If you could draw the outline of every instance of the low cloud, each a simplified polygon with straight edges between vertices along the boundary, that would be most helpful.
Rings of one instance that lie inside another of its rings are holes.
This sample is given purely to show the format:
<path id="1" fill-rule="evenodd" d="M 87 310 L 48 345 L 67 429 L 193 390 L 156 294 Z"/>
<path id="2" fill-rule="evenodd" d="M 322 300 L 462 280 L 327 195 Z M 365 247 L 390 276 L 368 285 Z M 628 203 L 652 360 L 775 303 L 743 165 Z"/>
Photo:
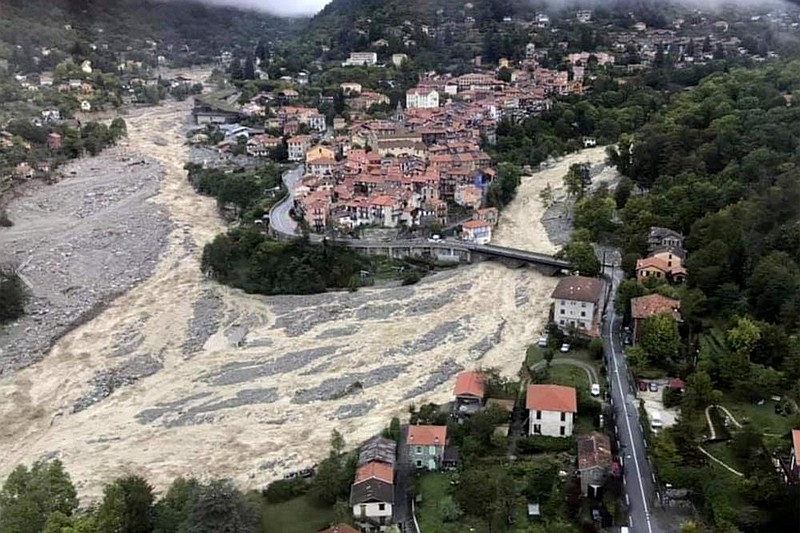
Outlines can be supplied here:
<path id="1" fill-rule="evenodd" d="M 202 0 L 203 3 L 215 5 L 227 6 L 264 11 L 277 15 L 284 16 L 307 16 L 314 15 L 326 5 L 331 0 Z"/>

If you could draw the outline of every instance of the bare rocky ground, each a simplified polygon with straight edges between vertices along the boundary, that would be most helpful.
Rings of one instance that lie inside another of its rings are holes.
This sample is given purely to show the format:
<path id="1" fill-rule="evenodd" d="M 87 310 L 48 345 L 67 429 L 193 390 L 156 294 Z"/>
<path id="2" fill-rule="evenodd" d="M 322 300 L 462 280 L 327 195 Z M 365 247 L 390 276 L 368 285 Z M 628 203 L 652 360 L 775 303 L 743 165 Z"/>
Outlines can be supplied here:
<path id="1" fill-rule="evenodd" d="M 125 149 L 114 148 L 97 157 L 80 159 L 65 166 L 62 171 L 68 177 L 55 185 L 41 185 L 31 188 L 8 205 L 8 213 L 15 226 L 0 230 L 0 247 L 3 261 L 17 265 L 30 290 L 31 298 L 26 316 L 0 332 L 0 373 L 27 366 L 40 359 L 55 340 L 115 297 L 152 275 L 172 225 L 164 209 L 148 201 L 158 192 L 163 172 L 157 161 L 132 154 Z"/>
<path id="2" fill-rule="evenodd" d="M 193 193 L 181 168 L 188 157 L 184 131 L 189 101 L 136 112 L 128 118 L 130 139 L 125 149 L 149 155 L 163 166 L 164 177 L 152 203 L 169 215 L 173 228 L 151 276 L 117 298 L 96 316 L 60 339 L 40 362 L 0 377 L 0 479 L 18 464 L 44 457 L 62 458 L 86 502 L 99 497 L 102 484 L 126 472 L 140 473 L 161 489 L 177 476 L 232 477 L 244 488 L 257 488 L 287 472 L 316 462 L 326 454 L 332 428 L 343 432 L 352 447 L 383 428 L 393 416 L 403 416 L 411 403 L 448 400 L 456 373 L 463 368 L 495 367 L 507 375 L 516 375 L 526 347 L 537 336 L 547 315 L 549 296 L 556 281 L 527 269 L 514 270 L 489 262 L 434 275 L 413 286 L 305 296 L 264 297 L 243 294 L 203 279 L 198 266 L 202 246 L 224 229 L 212 200 Z M 537 195 L 547 180 L 537 176 L 526 178 L 517 199 L 503 215 L 496 243 L 547 252 L 554 251 L 541 223 L 543 209 Z"/>

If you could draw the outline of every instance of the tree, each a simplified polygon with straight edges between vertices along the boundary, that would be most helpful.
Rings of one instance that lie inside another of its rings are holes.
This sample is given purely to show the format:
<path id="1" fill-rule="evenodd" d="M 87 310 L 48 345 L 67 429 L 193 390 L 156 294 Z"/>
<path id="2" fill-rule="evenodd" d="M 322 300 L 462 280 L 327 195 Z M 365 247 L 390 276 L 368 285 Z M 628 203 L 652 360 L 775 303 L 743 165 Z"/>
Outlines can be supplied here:
<path id="1" fill-rule="evenodd" d="M 152 488 L 144 478 L 134 475 L 128 475 L 105 487 L 103 500 L 97 512 L 97 526 L 99 531 L 118 533 L 150 533 L 153 529 L 153 507 L 154 497 Z"/>
<path id="2" fill-rule="evenodd" d="M 197 497 L 200 485 L 196 480 L 179 477 L 173 481 L 165 495 L 156 503 L 154 511 L 154 533 L 178 533 L 182 524 L 186 521 Z"/>
<path id="3" fill-rule="evenodd" d="M 679 346 L 679 340 L 677 323 L 670 313 L 663 313 L 661 314 L 649 317 L 644 321 L 641 342 L 641 346 L 647 355 L 649 360 L 657 364 L 662 364 L 672 358 L 677 354 Z"/>
<path id="4" fill-rule="evenodd" d="M 683 410 L 692 410 L 696 412 L 702 411 L 709 405 L 716 405 L 720 399 L 719 394 L 714 389 L 712 380 L 708 373 L 702 370 L 697 370 L 688 376 L 686 382 L 686 386 L 682 403 Z"/>
<path id="5" fill-rule="evenodd" d="M 596 338 L 590 342 L 589 347 L 589 352 L 591 356 L 595 359 L 602 359 L 604 354 L 604 347 L 602 339 Z"/>
<path id="6" fill-rule="evenodd" d="M 616 186 L 614 193 L 614 198 L 617 208 L 620 209 L 624 208 L 631 195 L 633 188 L 633 183 L 631 179 L 626 176 L 622 176 Z"/>
<path id="7" fill-rule="evenodd" d="M 335 429 L 333 429 L 331 437 L 331 449 L 334 454 L 338 457 L 342 454 L 346 444 L 344 439 L 342 435 Z"/>
<path id="8" fill-rule="evenodd" d="M 489 187 L 487 194 L 487 201 L 490 206 L 501 208 L 511 202 L 515 196 L 517 188 L 521 182 L 521 170 L 518 166 L 505 162 L 499 165 L 496 175 Z"/>
<path id="9" fill-rule="evenodd" d="M 244 61 L 244 65 L 242 75 L 244 80 L 254 80 L 256 79 L 254 58 L 252 53 L 248 53 Z"/>
<path id="10" fill-rule="evenodd" d="M 575 163 L 570 166 L 569 170 L 563 179 L 568 195 L 577 197 L 579 199 L 583 197 L 591 184 L 591 177 L 589 165 L 584 163 Z"/>
<path id="11" fill-rule="evenodd" d="M 215 480 L 199 488 L 198 492 L 187 518 L 180 530 L 181 533 L 255 533 L 260 531 L 260 508 L 251 502 L 227 480 Z"/>
<path id="12" fill-rule="evenodd" d="M 54 518 L 54 522 L 62 517 L 69 518 L 77 507 L 78 503 L 75 489 L 61 462 L 57 460 L 50 462 L 37 461 L 30 469 L 22 465 L 13 470 L 6 480 L 0 493 L 0 532 L 5 533 L 25 533 L 42 530 L 50 515 L 56 513 L 60 515 Z"/>
<path id="13" fill-rule="evenodd" d="M 592 277 L 597 276 L 601 270 L 601 265 L 591 244 L 587 242 L 577 241 L 572 241 L 563 248 L 558 254 L 569 262 L 572 269 L 577 271 L 582 275 Z"/>

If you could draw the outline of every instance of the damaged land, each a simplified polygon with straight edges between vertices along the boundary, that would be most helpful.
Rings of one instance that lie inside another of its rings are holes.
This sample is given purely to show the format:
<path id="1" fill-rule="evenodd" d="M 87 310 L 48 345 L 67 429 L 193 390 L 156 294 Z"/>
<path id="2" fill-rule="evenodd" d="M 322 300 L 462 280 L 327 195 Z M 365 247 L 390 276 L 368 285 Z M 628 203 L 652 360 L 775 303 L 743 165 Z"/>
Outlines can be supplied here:
<path id="1" fill-rule="evenodd" d="M 104 483 L 126 471 L 140 473 L 160 489 L 177 476 L 232 477 L 242 488 L 257 488 L 291 470 L 311 465 L 325 455 L 332 428 L 344 433 L 351 446 L 381 430 L 392 417 L 405 413 L 411 403 L 448 400 L 456 372 L 466 368 L 495 367 L 508 376 L 517 373 L 521 355 L 543 327 L 555 281 L 530 269 L 513 270 L 491 261 L 431 275 L 416 285 L 304 296 L 263 297 L 226 288 L 204 278 L 199 267 L 201 247 L 225 229 L 213 200 L 194 193 L 182 168 L 189 155 L 184 133 L 191 102 L 171 102 L 155 109 L 138 110 L 127 118 L 129 138 L 119 149 L 76 163 L 86 166 L 60 186 L 77 188 L 77 180 L 89 179 L 91 167 L 118 165 L 119 192 L 107 193 L 87 185 L 68 206 L 47 216 L 70 216 L 69 223 L 86 229 L 81 238 L 52 220 L 47 229 L 28 222 L 17 224 L 16 249 L 21 263 L 34 256 L 21 270 L 53 310 L 63 301 L 65 322 L 73 323 L 92 293 L 109 286 L 105 299 L 120 295 L 47 348 L 59 334 L 43 334 L 42 315 L 33 312 L 18 338 L 37 343 L 45 358 L 25 355 L 36 351 L 3 340 L 5 373 L 0 379 L 0 447 L 4 452 L 0 475 L 5 477 L 15 465 L 44 457 L 62 458 L 73 479 L 83 480 L 78 492 L 89 501 L 97 497 Z M 549 183 L 557 189 L 569 163 L 587 160 L 602 161 L 601 151 L 567 157 L 543 173 L 523 179 L 520 193 L 501 218 L 495 243 L 537 251 L 554 252 L 541 221 L 544 210 L 537 193 Z M 79 290 L 45 276 L 44 271 L 85 268 Z M 37 213 L 53 208 L 25 204 L 23 197 L 13 213 Z M 151 168 L 153 182 L 135 185 L 132 172 L 144 179 Z M 54 202 L 69 200 L 49 190 L 40 194 Z M 103 220 L 101 229 L 89 224 Z M 144 159 L 144 165 L 125 166 Z"/>

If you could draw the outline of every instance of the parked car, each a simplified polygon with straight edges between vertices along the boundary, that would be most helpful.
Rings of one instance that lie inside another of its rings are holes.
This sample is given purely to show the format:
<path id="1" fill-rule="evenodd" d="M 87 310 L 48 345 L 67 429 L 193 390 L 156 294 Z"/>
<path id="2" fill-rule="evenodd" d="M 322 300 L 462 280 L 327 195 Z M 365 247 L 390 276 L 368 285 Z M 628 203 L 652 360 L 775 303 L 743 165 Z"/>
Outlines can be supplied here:
<path id="1" fill-rule="evenodd" d="M 437 243 L 441 242 L 441 238 L 440 235 L 436 234 L 433 234 L 428 240 L 433 243 Z"/>
<path id="2" fill-rule="evenodd" d="M 560 348 L 560 350 L 562 353 L 566 353 L 570 351 L 570 344 L 566 343 L 563 343 Z"/>
<path id="3" fill-rule="evenodd" d="M 548 344 L 549 338 L 549 336 L 545 333 L 540 336 L 537 342 L 537 346 L 541 348 L 546 348 Z"/>
<path id="4" fill-rule="evenodd" d="M 639 391 L 643 391 L 643 392 L 648 390 L 648 386 L 647 383 L 643 381 L 639 381 L 638 383 L 638 387 Z"/>
<path id="5" fill-rule="evenodd" d="M 594 396 L 600 396 L 600 392 L 601 392 L 599 384 L 595 383 L 591 385 L 591 395 Z"/>
<path id="6" fill-rule="evenodd" d="M 650 381 L 648 387 L 651 392 L 656 392 L 660 389 L 658 389 L 658 384 L 654 382 Z"/>

